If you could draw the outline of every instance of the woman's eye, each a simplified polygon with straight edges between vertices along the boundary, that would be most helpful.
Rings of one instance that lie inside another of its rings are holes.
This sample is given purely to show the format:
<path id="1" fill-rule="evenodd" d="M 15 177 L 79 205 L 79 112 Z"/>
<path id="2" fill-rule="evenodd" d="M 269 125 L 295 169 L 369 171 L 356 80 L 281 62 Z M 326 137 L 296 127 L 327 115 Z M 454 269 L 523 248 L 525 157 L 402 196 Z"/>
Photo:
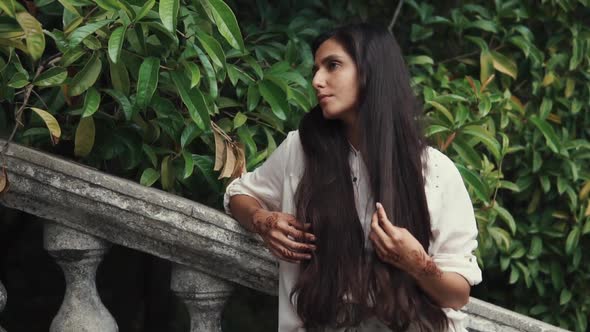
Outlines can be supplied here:
<path id="1" fill-rule="evenodd" d="M 328 65 L 328 69 L 331 70 L 333 70 L 339 67 L 340 65 L 339 63 L 335 62 L 330 62 Z"/>

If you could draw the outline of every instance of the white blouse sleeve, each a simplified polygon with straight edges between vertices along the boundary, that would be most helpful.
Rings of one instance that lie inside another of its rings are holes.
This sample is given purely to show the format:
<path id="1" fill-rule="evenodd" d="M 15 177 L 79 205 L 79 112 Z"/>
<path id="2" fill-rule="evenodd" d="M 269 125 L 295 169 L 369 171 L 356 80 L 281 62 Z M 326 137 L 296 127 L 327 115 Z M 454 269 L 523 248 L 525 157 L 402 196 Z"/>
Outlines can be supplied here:
<path id="1" fill-rule="evenodd" d="M 275 211 L 280 209 L 282 200 L 283 188 L 283 182 L 285 174 L 285 168 L 288 161 L 290 140 L 297 132 L 294 131 L 289 133 L 287 137 L 275 150 L 267 159 L 265 162 L 253 171 L 242 174 L 241 177 L 234 180 L 227 186 L 224 196 L 224 208 L 226 213 L 231 215 L 229 204 L 230 197 L 236 195 L 241 194 L 250 196 L 257 200 L 264 210 Z"/>
<path id="2" fill-rule="evenodd" d="M 482 274 L 473 253 L 478 244 L 477 239 L 478 232 L 472 203 L 461 176 L 458 170 L 452 161 L 442 153 L 436 151 L 437 156 L 436 167 L 437 185 L 440 191 L 440 202 L 437 215 L 433 216 L 432 224 L 433 238 L 430 249 L 434 261 L 441 270 L 461 274 L 472 286 L 482 282 Z"/>

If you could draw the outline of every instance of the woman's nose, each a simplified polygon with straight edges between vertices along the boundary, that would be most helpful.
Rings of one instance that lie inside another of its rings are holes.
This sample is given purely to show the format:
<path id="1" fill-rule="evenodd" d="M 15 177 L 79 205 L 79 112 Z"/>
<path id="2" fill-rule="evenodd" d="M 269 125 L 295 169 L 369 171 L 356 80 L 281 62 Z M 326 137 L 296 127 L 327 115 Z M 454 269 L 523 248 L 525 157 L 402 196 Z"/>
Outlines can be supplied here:
<path id="1" fill-rule="evenodd" d="M 325 87 L 325 80 L 324 76 L 321 71 L 322 70 L 317 70 L 313 77 L 312 84 L 312 86 L 317 90 L 321 89 L 321 88 Z"/>

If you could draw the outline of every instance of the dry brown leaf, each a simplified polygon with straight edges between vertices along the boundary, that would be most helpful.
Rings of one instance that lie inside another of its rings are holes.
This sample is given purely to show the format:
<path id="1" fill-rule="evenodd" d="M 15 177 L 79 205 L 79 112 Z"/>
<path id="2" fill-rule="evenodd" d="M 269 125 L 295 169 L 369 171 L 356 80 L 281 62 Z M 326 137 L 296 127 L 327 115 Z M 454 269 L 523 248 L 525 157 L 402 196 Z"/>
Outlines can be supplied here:
<path id="1" fill-rule="evenodd" d="M 213 130 L 214 137 L 215 143 L 215 160 L 214 171 L 218 171 L 222 169 L 224 162 L 224 161 L 226 154 L 226 145 L 224 144 L 224 140 L 222 136 L 215 130 Z"/>
<path id="2" fill-rule="evenodd" d="M 226 142 L 225 151 L 226 151 L 226 155 L 225 162 L 223 168 L 219 177 L 220 178 L 218 179 L 231 177 L 232 174 L 235 167 L 236 162 L 236 158 L 235 153 L 233 150 L 232 144 Z"/>
<path id="3" fill-rule="evenodd" d="M 0 194 L 3 194 L 8 191 L 9 187 L 9 182 L 7 173 L 5 167 L 2 168 L 2 172 L 0 175 Z"/>
<path id="4" fill-rule="evenodd" d="M 245 152 L 244 145 L 241 143 L 237 143 L 235 147 L 235 149 L 237 157 L 237 162 L 230 179 L 234 179 L 239 177 L 244 173 L 246 172 L 246 167 Z"/>

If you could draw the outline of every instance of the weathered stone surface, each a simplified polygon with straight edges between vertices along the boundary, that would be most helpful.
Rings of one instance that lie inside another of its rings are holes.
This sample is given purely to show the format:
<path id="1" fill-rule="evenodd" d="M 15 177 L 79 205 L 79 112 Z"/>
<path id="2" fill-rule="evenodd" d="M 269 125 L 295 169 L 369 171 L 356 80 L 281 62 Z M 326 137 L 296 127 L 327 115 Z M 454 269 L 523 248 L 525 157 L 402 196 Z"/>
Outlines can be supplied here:
<path id="1" fill-rule="evenodd" d="M 221 316 L 222 310 L 233 288 L 231 283 L 213 276 L 192 269 L 186 266 L 176 264 L 172 271 L 171 288 L 179 298 L 181 298 L 187 307 L 191 320 L 191 332 L 208 331 L 221 331 Z"/>
<path id="2" fill-rule="evenodd" d="M 62 304 L 50 327 L 50 332 L 117 332 L 118 328 L 114 319 L 102 303 L 97 291 L 95 281 L 97 268 L 108 247 L 106 242 L 89 235 L 52 223 L 46 223 L 44 230 L 44 247 L 53 256 L 64 271 L 66 286 L 65 296 Z"/>
<path id="3" fill-rule="evenodd" d="M 270 294 L 277 294 L 277 264 L 268 251 L 264 249 L 260 241 L 240 227 L 238 223 L 221 212 L 198 203 L 126 180 L 102 173 L 94 169 L 16 144 L 11 144 L 7 152 L 8 175 L 11 182 L 10 190 L 0 198 L 0 203 L 56 222 L 76 230 L 102 238 L 114 243 L 152 254 L 206 273 L 210 276 L 237 283 Z M 470 315 L 469 326 L 470 331 L 565 331 L 530 318 L 472 298 L 465 311 Z M 173 288 L 178 287 L 173 280 Z"/>
<path id="4" fill-rule="evenodd" d="M 7 301 L 7 294 L 5 289 L 1 281 L 0 282 L 0 314 L 4 308 Z M 5 331 L 0 325 L 0 332 L 5 332 Z"/>
<path id="5" fill-rule="evenodd" d="M 469 314 L 468 328 L 470 331 L 485 332 L 511 332 L 515 331 L 532 332 L 565 332 L 566 330 L 550 325 L 545 323 L 503 308 L 474 298 L 471 298 L 468 304 L 463 310 Z"/>
<path id="6" fill-rule="evenodd" d="M 186 265 L 263 292 L 277 294 L 277 264 L 269 252 L 263 249 L 261 242 L 226 215 L 204 205 L 123 179 L 99 172 L 94 169 L 12 143 L 7 152 L 7 169 L 11 184 L 10 190 L 0 199 L 0 203 L 50 220 L 121 245 L 158 256 L 174 262 Z"/>

